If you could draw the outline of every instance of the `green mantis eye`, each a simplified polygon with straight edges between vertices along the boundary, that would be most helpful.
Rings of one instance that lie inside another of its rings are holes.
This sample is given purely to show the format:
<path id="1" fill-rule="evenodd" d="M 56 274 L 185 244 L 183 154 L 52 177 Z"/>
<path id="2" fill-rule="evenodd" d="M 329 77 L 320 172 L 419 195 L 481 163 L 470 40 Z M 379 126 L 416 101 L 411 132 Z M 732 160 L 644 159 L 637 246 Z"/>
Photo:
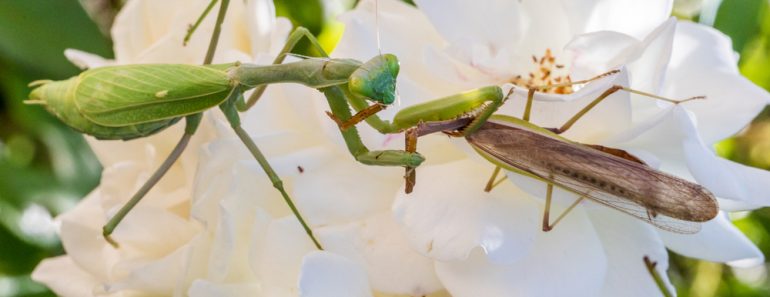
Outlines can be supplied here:
<path id="1" fill-rule="evenodd" d="M 397 57 L 391 54 L 384 54 L 371 59 L 364 64 L 351 74 L 349 82 L 349 88 L 352 93 L 364 96 L 370 100 L 385 104 L 392 104 L 395 100 L 395 94 L 396 80 L 399 70 L 399 63 Z"/>

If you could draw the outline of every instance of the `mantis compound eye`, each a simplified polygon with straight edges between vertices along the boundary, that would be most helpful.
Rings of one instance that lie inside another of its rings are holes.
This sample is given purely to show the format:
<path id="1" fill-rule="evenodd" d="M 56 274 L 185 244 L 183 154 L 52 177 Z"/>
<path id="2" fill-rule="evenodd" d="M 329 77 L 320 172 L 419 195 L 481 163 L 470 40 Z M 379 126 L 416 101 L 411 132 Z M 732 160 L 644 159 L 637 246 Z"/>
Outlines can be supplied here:
<path id="1" fill-rule="evenodd" d="M 395 92 L 396 84 L 396 80 L 399 70 L 399 63 L 397 57 L 391 54 L 384 54 L 371 59 L 364 64 L 351 74 L 349 82 L 350 91 L 355 94 L 361 95 L 373 101 L 388 105 L 394 103 L 396 96 Z"/>

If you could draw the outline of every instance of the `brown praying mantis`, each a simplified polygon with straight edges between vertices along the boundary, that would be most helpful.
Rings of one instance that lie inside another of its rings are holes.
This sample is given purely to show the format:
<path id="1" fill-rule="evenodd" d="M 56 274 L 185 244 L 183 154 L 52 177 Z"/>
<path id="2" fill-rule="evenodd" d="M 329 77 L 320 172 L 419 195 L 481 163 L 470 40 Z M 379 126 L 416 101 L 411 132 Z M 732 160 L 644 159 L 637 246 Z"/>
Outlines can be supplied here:
<path id="1" fill-rule="evenodd" d="M 534 96 L 537 91 L 587 83 L 619 72 L 611 71 L 587 80 L 550 85 L 530 87 L 524 113 L 521 119 L 513 117 L 493 114 L 513 92 L 512 88 L 504 98 L 502 89 L 496 86 L 485 87 L 407 107 L 398 112 L 393 119 L 395 123 L 410 123 L 404 127 L 378 120 L 374 115 L 381 107 L 375 106 L 360 109 L 359 114 L 346 122 L 336 120 L 342 129 L 352 126 L 362 120 L 376 119 L 367 122 L 383 134 L 406 130 L 406 151 L 415 151 L 417 137 L 436 132 L 443 132 L 451 136 L 464 137 L 478 153 L 497 167 L 484 190 L 488 191 L 505 179 L 494 182 L 501 168 L 547 183 L 547 188 L 542 227 L 543 231 L 549 231 L 582 201 L 586 198 L 624 212 L 664 230 L 688 234 L 700 231 L 700 223 L 710 220 L 718 214 L 718 206 L 715 197 L 704 187 L 651 168 L 639 159 L 623 150 L 596 145 L 586 145 L 571 141 L 558 135 L 569 129 L 582 117 L 598 104 L 615 92 L 625 91 L 676 104 L 703 98 L 699 96 L 677 101 L 618 85 L 608 88 L 559 128 L 543 128 L 529 122 Z M 578 195 L 578 199 L 552 222 L 549 217 L 554 186 Z M 414 184 L 414 168 L 407 168 L 406 185 L 408 193 Z M 457 110 L 467 111 L 470 105 L 476 110 L 456 118 Z"/>

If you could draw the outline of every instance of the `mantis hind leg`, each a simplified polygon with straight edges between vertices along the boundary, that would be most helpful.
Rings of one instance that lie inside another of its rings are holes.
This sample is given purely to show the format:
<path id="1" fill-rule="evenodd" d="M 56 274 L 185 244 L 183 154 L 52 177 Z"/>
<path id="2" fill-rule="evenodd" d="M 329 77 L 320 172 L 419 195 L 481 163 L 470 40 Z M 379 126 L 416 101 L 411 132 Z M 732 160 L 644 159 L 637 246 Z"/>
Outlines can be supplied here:
<path id="1" fill-rule="evenodd" d="M 491 190 L 501 183 L 507 178 L 504 176 L 497 180 L 496 179 L 500 172 L 502 168 L 498 166 L 496 166 L 486 185 L 484 189 L 485 192 L 491 192 Z"/>
<path id="2" fill-rule="evenodd" d="M 585 80 L 575 81 L 557 84 L 547 85 L 531 87 L 528 92 L 527 100 L 522 118 L 522 119 L 526 121 L 530 121 L 531 109 L 534 99 L 534 95 L 537 91 L 541 91 L 554 88 L 566 87 L 575 85 L 584 84 L 606 77 L 612 75 L 616 74 L 620 72 L 619 70 L 613 70 L 598 75 L 591 78 Z"/>
<path id="3" fill-rule="evenodd" d="M 542 229 L 545 232 L 551 231 L 566 215 L 570 212 L 582 201 L 587 197 L 585 195 L 581 196 L 577 199 L 554 220 L 552 224 L 550 221 L 550 212 L 553 190 L 553 184 L 548 183 L 547 188 L 546 198 L 544 212 L 543 216 Z"/>
<path id="4" fill-rule="evenodd" d="M 119 211 L 103 226 L 102 231 L 103 236 L 108 243 L 117 248 L 120 245 L 110 236 L 125 217 L 145 196 L 160 180 L 168 171 L 171 167 L 178 159 L 186 148 L 192 136 L 196 131 L 201 119 L 202 114 L 197 114 L 192 116 L 188 116 L 186 120 L 186 125 L 185 132 L 169 155 L 161 165 L 130 199 L 127 203 L 123 205 Z"/>
<path id="5" fill-rule="evenodd" d="M 653 261 L 646 255 L 642 258 L 646 268 L 664 297 L 671 297 L 672 295 L 668 290 L 663 279 L 656 269 L 657 262 Z"/>
<path id="6" fill-rule="evenodd" d="M 117 248 L 119 246 L 117 242 L 111 238 L 111 235 L 122 220 L 158 182 L 167 172 L 180 156 L 187 146 L 192 136 L 199 126 L 202 116 L 200 113 L 187 116 L 185 131 L 175 147 L 163 163 L 122 208 L 103 227 L 103 236 L 108 243 Z M 221 26 L 224 20 L 227 10 L 229 4 L 229 0 L 222 0 L 212 36 L 209 45 L 203 64 L 210 64 L 215 53 L 221 30 Z M 185 43 L 198 26 L 219 0 L 212 0 L 194 25 L 190 27 L 185 38 Z"/>
<path id="7" fill-rule="evenodd" d="M 239 114 L 234 105 L 241 96 L 237 87 L 229 99 L 219 107 L 225 115 L 233 130 L 258 163 L 270 180 L 274 188 L 279 191 L 283 199 L 303 228 L 313 243 L 319 250 L 323 250 L 321 245 L 314 235 L 312 230 L 302 216 L 283 186 L 283 182 L 269 163 L 264 155 L 259 149 L 245 130 L 241 127 Z"/>
<path id="8" fill-rule="evenodd" d="M 561 127 L 548 129 L 557 134 L 566 132 L 570 128 L 581 118 L 597 105 L 605 99 L 616 92 L 622 90 L 634 94 L 641 95 L 645 97 L 677 104 L 683 103 L 691 100 L 704 99 L 705 97 L 701 96 L 697 96 L 681 100 L 675 100 L 640 91 L 619 85 L 613 85 L 605 91 L 565 122 Z M 522 119 L 526 121 L 529 121 L 534 95 L 537 90 L 543 90 L 579 84 L 583 84 L 603 78 L 618 73 L 618 70 L 614 70 L 596 76 L 586 80 L 577 81 L 559 84 L 534 87 L 529 90 L 527 101 Z"/>

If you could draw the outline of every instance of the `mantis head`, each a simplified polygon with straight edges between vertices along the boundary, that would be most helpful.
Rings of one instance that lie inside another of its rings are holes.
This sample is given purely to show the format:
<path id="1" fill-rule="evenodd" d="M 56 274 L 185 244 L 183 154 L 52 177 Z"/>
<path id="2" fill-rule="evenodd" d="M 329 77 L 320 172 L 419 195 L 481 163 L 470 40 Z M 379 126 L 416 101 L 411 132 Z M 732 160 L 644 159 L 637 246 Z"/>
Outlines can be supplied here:
<path id="1" fill-rule="evenodd" d="M 366 62 L 351 74 L 349 82 L 349 88 L 352 93 L 363 96 L 369 100 L 388 105 L 394 103 L 396 96 L 395 92 L 396 84 L 396 80 L 399 70 L 399 63 L 397 57 L 391 54 L 383 54 L 375 57 Z"/>

